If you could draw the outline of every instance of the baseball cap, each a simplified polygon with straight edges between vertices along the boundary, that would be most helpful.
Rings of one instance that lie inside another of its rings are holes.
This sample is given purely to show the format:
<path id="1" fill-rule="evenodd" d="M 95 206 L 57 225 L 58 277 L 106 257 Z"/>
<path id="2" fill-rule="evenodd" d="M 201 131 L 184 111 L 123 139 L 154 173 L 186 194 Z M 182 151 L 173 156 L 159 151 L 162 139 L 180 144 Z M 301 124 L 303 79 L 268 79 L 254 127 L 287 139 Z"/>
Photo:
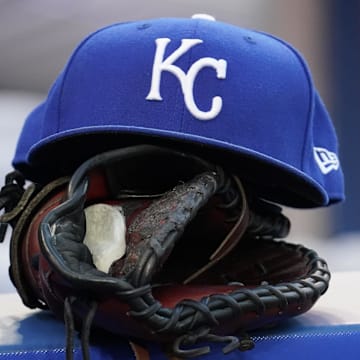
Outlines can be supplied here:
<path id="1" fill-rule="evenodd" d="M 268 200 L 295 207 L 313 207 L 330 205 L 344 199 L 343 176 L 339 160 L 337 139 L 333 124 L 313 82 L 308 68 L 302 56 L 289 44 L 269 34 L 242 28 L 206 17 L 198 16 L 191 18 L 161 18 L 114 24 L 98 30 L 84 39 L 74 51 L 65 67 L 52 86 L 45 101 L 26 119 L 12 164 L 32 181 L 43 182 L 74 170 L 80 163 L 96 153 L 141 142 L 163 144 L 194 152 L 224 165 L 236 174 L 255 191 Z"/>

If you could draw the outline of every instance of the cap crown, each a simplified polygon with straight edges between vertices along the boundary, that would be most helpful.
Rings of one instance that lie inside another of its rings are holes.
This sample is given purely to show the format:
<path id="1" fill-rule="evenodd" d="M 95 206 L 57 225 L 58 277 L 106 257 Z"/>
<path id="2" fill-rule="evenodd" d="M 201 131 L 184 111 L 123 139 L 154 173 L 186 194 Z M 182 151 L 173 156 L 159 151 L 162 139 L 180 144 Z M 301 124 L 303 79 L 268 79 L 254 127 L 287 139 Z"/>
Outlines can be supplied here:
<path id="1" fill-rule="evenodd" d="M 49 173 L 65 171 L 96 152 L 126 145 L 132 141 L 165 141 L 206 154 L 218 162 L 222 162 L 248 181 L 264 196 L 271 200 L 299 207 L 323 206 L 343 199 L 343 179 L 339 162 L 336 135 L 328 114 L 313 84 L 305 62 L 294 48 L 271 35 L 244 29 L 220 22 L 200 19 L 156 19 L 112 25 L 93 33 L 80 44 L 50 91 L 47 100 L 35 114 L 30 116 L 19 141 L 13 164 L 34 179 L 50 176 L 44 168 L 56 159 L 57 166 Z"/>

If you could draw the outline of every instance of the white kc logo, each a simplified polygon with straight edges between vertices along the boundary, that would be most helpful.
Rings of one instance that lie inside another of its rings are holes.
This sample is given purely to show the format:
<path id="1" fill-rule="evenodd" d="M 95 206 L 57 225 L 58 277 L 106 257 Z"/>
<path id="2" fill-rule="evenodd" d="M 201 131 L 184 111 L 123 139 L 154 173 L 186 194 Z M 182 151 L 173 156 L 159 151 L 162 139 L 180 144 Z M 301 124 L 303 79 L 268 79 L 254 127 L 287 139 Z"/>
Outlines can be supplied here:
<path id="1" fill-rule="evenodd" d="M 186 74 L 181 68 L 173 64 L 191 48 L 203 42 L 201 39 L 182 39 L 181 44 L 176 50 L 165 59 L 163 59 L 167 45 L 172 41 L 168 38 L 158 38 L 156 41 L 156 51 L 153 65 L 151 87 L 146 99 L 149 100 L 161 101 L 162 99 L 160 92 L 161 75 L 163 71 L 168 71 L 177 77 L 180 82 L 185 104 L 190 113 L 199 120 L 209 120 L 215 118 L 220 112 L 222 108 L 222 98 L 218 96 L 213 97 L 211 107 L 209 111 L 201 111 L 195 103 L 193 90 L 194 82 L 200 70 L 205 67 L 210 67 L 214 68 L 218 79 L 226 79 L 227 62 L 223 59 L 217 59 L 209 57 L 202 58 L 193 63 Z"/>

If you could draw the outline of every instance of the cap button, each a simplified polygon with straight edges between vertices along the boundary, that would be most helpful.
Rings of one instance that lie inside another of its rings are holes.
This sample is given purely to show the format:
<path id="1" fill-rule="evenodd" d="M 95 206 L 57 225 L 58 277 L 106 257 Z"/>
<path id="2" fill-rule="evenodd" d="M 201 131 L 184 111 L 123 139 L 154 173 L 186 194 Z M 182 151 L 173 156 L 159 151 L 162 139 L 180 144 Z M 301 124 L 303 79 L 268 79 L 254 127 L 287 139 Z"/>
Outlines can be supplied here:
<path id="1" fill-rule="evenodd" d="M 199 13 L 201 14 L 194 14 L 192 17 L 192 19 L 200 19 L 212 21 L 216 21 L 215 17 L 212 16 L 207 14 Z"/>

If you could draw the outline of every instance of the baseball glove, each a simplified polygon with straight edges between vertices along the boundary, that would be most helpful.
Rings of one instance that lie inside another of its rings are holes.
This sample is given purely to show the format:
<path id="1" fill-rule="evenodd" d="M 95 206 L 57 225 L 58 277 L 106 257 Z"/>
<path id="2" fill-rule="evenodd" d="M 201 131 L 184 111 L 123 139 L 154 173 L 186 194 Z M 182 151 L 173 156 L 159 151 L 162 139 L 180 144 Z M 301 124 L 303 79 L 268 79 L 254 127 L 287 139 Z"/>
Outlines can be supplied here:
<path id="1" fill-rule="evenodd" d="M 201 158 L 172 149 L 148 145 L 139 145 L 103 153 L 83 163 L 70 178 L 60 178 L 42 187 L 31 185 L 25 190 L 21 176 L 15 173 L 9 176 L 1 193 L 1 205 L 5 210 L 0 222 L 11 224 L 13 229 L 10 247 L 10 276 L 24 303 L 31 308 L 48 308 L 65 321 L 67 332 L 67 357 L 72 358 L 74 328 L 80 330 L 84 358 L 89 358 L 89 335 L 91 329 L 99 329 L 133 339 L 145 339 L 162 343 L 167 350 L 179 357 L 195 357 L 209 352 L 210 348 L 200 343 L 224 342 L 224 354 L 236 349 L 249 350 L 254 345 L 247 333 L 251 330 L 274 324 L 307 311 L 327 289 L 330 277 L 327 265 L 315 252 L 304 247 L 279 240 L 287 236 L 291 223 L 282 213 L 280 207 L 257 197 L 249 185 L 244 186 L 240 178 Z"/>

